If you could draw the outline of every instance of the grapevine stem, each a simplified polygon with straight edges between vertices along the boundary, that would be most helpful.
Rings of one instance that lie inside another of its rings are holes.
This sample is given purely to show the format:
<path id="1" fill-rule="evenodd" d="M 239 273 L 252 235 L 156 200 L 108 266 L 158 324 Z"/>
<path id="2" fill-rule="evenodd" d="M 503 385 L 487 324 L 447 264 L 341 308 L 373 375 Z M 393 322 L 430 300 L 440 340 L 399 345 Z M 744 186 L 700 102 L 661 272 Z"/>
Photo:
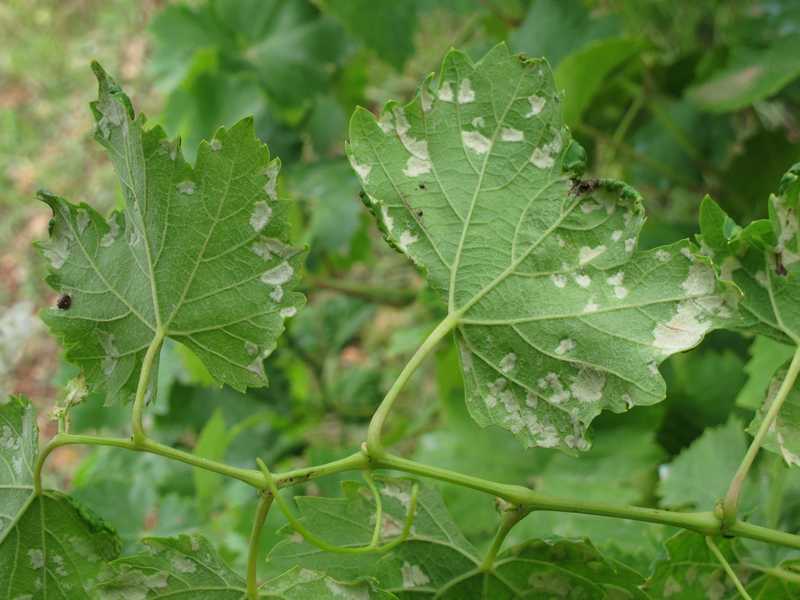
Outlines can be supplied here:
<path id="1" fill-rule="evenodd" d="M 457 315 L 451 314 L 441 321 L 428 337 L 420 346 L 405 366 L 374 413 L 369 425 L 366 444 L 370 457 L 374 458 L 380 456 L 385 452 L 382 443 L 382 432 L 384 424 L 400 392 L 424 359 L 447 334 L 456 326 L 458 319 Z"/>
<path id="2" fill-rule="evenodd" d="M 712 535 L 719 533 L 720 524 L 713 512 L 674 512 L 650 508 L 608 504 L 544 496 L 526 487 L 495 482 L 448 470 L 419 463 L 387 454 L 379 458 L 368 457 L 364 452 L 357 452 L 343 459 L 324 464 L 272 475 L 275 485 L 280 488 L 328 475 L 349 471 L 379 468 L 393 469 L 466 487 L 499 497 L 511 503 L 534 510 L 587 514 L 665 524 Z M 128 439 L 68 434 L 59 434 L 48 443 L 39 455 L 34 471 L 35 494 L 41 494 L 41 468 L 50 453 L 59 447 L 72 444 L 110 446 L 159 455 L 242 481 L 261 490 L 268 488 L 268 483 L 263 474 L 255 470 L 238 468 L 201 457 L 148 440 L 141 447 Z M 726 531 L 732 535 L 800 549 L 800 536 L 736 520 Z"/>
<path id="3" fill-rule="evenodd" d="M 153 368 L 157 362 L 164 336 L 163 332 L 157 331 L 155 336 L 148 348 L 145 355 L 141 369 L 132 411 L 132 435 L 134 443 L 141 445 L 147 441 L 147 437 L 143 426 L 143 416 L 145 405 L 147 398 L 147 390 L 150 385 Z"/>
<path id="4" fill-rule="evenodd" d="M 248 600 L 259 600 L 258 592 L 257 569 L 259 543 L 262 529 L 272 503 L 273 499 L 272 495 L 267 492 L 262 492 L 258 505 L 249 542 L 247 569 L 247 590 Z"/>
<path id="5" fill-rule="evenodd" d="M 800 371 L 800 346 L 795 352 L 786 375 L 765 416 L 731 482 L 722 504 L 722 516 L 723 526 L 727 526 L 735 522 L 742 488 L 751 467 L 764 441 L 782 406 L 792 389 Z"/>
<path id="6" fill-rule="evenodd" d="M 513 506 L 503 511 L 502 519 L 491 545 L 480 567 L 480 571 L 487 572 L 492 571 L 495 560 L 507 536 L 513 527 L 526 516 L 530 513 L 529 509 Z"/>
<path id="7" fill-rule="evenodd" d="M 705 539 L 708 546 L 711 551 L 720 563 L 727 574 L 734 584 L 741 597 L 747 600 L 753 600 L 745 589 L 729 563 L 714 541 L 709 535 Z"/>

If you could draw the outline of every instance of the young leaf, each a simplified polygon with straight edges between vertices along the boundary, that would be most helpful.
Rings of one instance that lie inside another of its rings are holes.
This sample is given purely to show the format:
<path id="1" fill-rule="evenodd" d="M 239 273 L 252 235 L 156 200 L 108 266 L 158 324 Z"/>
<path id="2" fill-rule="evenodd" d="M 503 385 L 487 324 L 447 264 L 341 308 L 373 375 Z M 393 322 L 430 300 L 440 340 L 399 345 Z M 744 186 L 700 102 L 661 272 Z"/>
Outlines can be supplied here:
<path id="1" fill-rule="evenodd" d="M 114 532 L 67 496 L 56 492 L 33 493 L 33 468 L 37 458 L 38 433 L 34 411 L 29 402 L 21 397 L 12 397 L 0 406 L 0 582 L 8 598 L 29 598 L 33 600 L 63 599 L 90 600 L 88 586 L 99 570 L 103 561 L 113 559 L 119 554 L 120 544 Z"/>
<path id="2" fill-rule="evenodd" d="M 54 211 L 50 240 L 40 246 L 50 262 L 49 284 L 58 291 L 72 296 L 69 310 L 49 309 L 42 318 L 66 347 L 68 360 L 82 367 L 91 390 L 104 390 L 109 400 L 129 395 L 135 388 L 145 351 L 152 342 L 168 335 L 193 350 L 217 380 L 240 390 L 267 383 L 261 360 L 274 348 L 285 318 L 295 314 L 304 297 L 292 291 L 302 259 L 302 252 L 287 245 L 286 206 L 275 197 L 275 181 L 280 164 L 277 159 L 270 161 L 267 148 L 255 136 L 252 120 L 247 118 L 228 130 L 220 129 L 211 143 L 202 143 L 195 168 L 183 161 L 178 142 L 169 142 L 159 127 L 145 129 L 143 115 L 135 115 L 128 97 L 97 64 L 93 66 L 99 82 L 99 98 L 91 107 L 97 123 L 96 140 L 107 149 L 121 181 L 126 206 L 105 219 L 87 204 L 75 205 L 45 192 L 40 196 Z"/>
<path id="3" fill-rule="evenodd" d="M 721 279 L 733 281 L 742 291 L 744 296 L 739 305 L 743 321 L 737 325 L 743 330 L 765 335 L 794 346 L 800 343 L 800 304 L 797 300 L 800 295 L 800 226 L 797 213 L 800 202 L 800 162 L 791 168 L 782 178 L 777 193 L 769 197 L 769 220 L 758 220 L 743 228 L 739 227 L 714 201 L 707 197 L 702 203 L 700 217 L 701 239 L 706 251 L 713 259 Z"/>
<path id="4" fill-rule="evenodd" d="M 800 466 L 800 390 L 795 386 L 789 393 L 767 434 L 762 447 L 781 456 L 788 466 Z M 754 436 L 759 429 L 786 375 L 786 369 L 781 369 L 773 378 L 766 393 L 765 401 L 759 409 L 747 429 L 748 433 Z"/>
<path id="5" fill-rule="evenodd" d="M 526 445 L 588 450 L 585 433 L 590 421 L 605 408 L 620 413 L 635 405 L 653 404 L 663 399 L 666 387 L 656 368 L 668 355 L 691 348 L 731 314 L 730 302 L 711 269 L 688 240 L 646 252 L 636 252 L 637 239 L 644 217 L 640 196 L 625 184 L 609 180 L 577 181 L 583 153 L 562 123 L 559 95 L 546 62 L 513 56 L 500 44 L 475 65 L 466 55 L 452 50 L 445 59 L 437 85 L 426 80 L 416 98 L 404 107 L 390 103 L 378 120 L 361 108 L 351 118 L 349 157 L 368 195 L 368 202 L 389 242 L 426 270 L 430 284 L 448 304 L 450 322 L 456 324 L 469 409 L 480 425 L 495 424 L 510 430 Z"/>

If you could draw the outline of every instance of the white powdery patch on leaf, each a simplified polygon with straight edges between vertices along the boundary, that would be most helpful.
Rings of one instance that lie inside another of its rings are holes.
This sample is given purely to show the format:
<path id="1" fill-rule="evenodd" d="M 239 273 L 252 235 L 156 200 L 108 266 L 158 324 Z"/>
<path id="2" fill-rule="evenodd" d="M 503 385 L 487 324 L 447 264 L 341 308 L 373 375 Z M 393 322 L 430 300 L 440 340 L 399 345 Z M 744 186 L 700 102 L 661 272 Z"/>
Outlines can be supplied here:
<path id="1" fill-rule="evenodd" d="M 401 234 L 398 241 L 398 245 L 403 252 L 407 251 L 410 246 L 414 243 L 418 241 L 418 237 L 409 230 L 404 230 Z"/>
<path id="2" fill-rule="evenodd" d="M 655 254 L 657 260 L 658 260 L 663 263 L 669 262 L 671 259 L 671 255 L 668 251 L 664 250 L 658 250 Z"/>
<path id="3" fill-rule="evenodd" d="M 563 355 L 575 349 L 576 347 L 576 343 L 573 339 L 565 338 L 560 341 L 558 345 L 554 351 L 557 355 Z"/>
<path id="4" fill-rule="evenodd" d="M 485 123 L 484 117 L 480 116 L 472 119 L 471 123 L 473 127 L 477 128 L 481 128 L 484 127 Z"/>
<path id="5" fill-rule="evenodd" d="M 282 318 L 290 318 L 296 315 L 297 311 L 296 307 L 291 306 L 293 307 L 286 307 L 280 310 L 280 313 L 279 313 Z"/>
<path id="6" fill-rule="evenodd" d="M 621 299 L 625 298 L 628 294 L 628 290 L 622 285 L 624 280 L 624 273 L 621 271 L 607 278 L 607 282 L 609 286 L 612 286 L 614 294 L 616 298 Z"/>
<path id="7" fill-rule="evenodd" d="M 280 163 L 276 160 L 269 163 L 264 173 L 267 179 L 267 180 L 264 186 L 264 191 L 271 200 L 277 200 L 277 180 L 280 168 Z"/>
<path id="8" fill-rule="evenodd" d="M 453 102 L 454 98 L 453 94 L 452 83 L 451 81 L 443 81 L 438 91 L 437 95 L 439 100 L 446 102 Z"/>
<path id="9" fill-rule="evenodd" d="M 432 164 L 430 160 L 420 158 L 412 155 L 407 161 L 406 166 L 403 171 L 404 174 L 409 177 L 417 177 L 430 172 L 432 168 Z"/>
<path id="10" fill-rule="evenodd" d="M 579 251 L 579 264 L 584 265 L 592 261 L 599 256 L 604 253 L 608 248 L 604 245 L 598 245 L 597 247 L 593 248 L 586 246 L 581 247 Z"/>
<path id="11" fill-rule="evenodd" d="M 554 285 L 559 288 L 564 288 L 567 283 L 567 277 L 562 274 L 554 274 L 550 276 Z"/>
<path id="12" fill-rule="evenodd" d="M 470 79 L 466 78 L 461 81 L 459 88 L 458 97 L 458 104 L 466 104 L 474 102 L 476 96 L 474 91 L 472 87 Z"/>
<path id="13" fill-rule="evenodd" d="M 351 154 L 349 157 L 349 161 L 352 167 L 362 181 L 362 182 L 366 183 L 372 168 L 372 166 L 368 164 L 359 164 Z"/>
<path id="14" fill-rule="evenodd" d="M 528 99 L 530 105 L 530 109 L 525 115 L 526 118 L 530 118 L 535 116 L 541 113 L 546 103 L 546 99 L 538 95 L 532 95 L 528 97 Z"/>
<path id="15" fill-rule="evenodd" d="M 573 379 L 569 389 L 576 400 L 586 403 L 597 402 L 602 399 L 602 392 L 607 378 L 603 372 L 583 367 Z"/>
<path id="16" fill-rule="evenodd" d="M 176 187 L 177 191 L 182 194 L 191 195 L 195 192 L 196 186 L 194 182 L 190 180 L 186 180 L 177 184 Z"/>
<path id="17" fill-rule="evenodd" d="M 611 235 L 611 237 L 612 241 L 616 242 L 620 241 L 621 238 L 623 233 L 621 230 L 614 230 Z"/>
<path id="18" fill-rule="evenodd" d="M 393 110 L 396 126 L 396 131 L 398 136 L 408 152 L 412 155 L 423 161 L 430 161 L 428 150 L 427 141 L 416 139 L 410 136 L 409 132 L 411 127 L 402 108 L 396 106 Z"/>
<path id="19" fill-rule="evenodd" d="M 261 281 L 270 285 L 280 285 L 284 284 L 290 280 L 294 272 L 292 267 L 286 261 L 263 273 L 261 277 Z"/>
<path id="20" fill-rule="evenodd" d="M 381 214 L 383 221 L 385 229 L 386 227 L 387 232 L 391 233 L 393 229 L 394 225 L 394 220 L 390 215 L 387 207 L 382 205 L 381 210 Z"/>
<path id="21" fill-rule="evenodd" d="M 575 274 L 574 277 L 576 283 L 582 288 L 586 288 L 590 286 L 592 280 L 588 275 L 582 274 Z"/>
<path id="22" fill-rule="evenodd" d="M 428 584 L 430 580 L 420 566 L 411 564 L 406 561 L 405 560 L 401 568 L 402 582 L 402 587 L 405 589 L 410 589 Z"/>
<path id="23" fill-rule="evenodd" d="M 524 134 L 522 131 L 512 128 L 503 128 L 501 131 L 501 140 L 507 142 L 519 142 L 524 140 Z"/>
<path id="24" fill-rule="evenodd" d="M 271 207 L 265 201 L 260 201 L 255 203 L 249 222 L 252 228 L 257 232 L 259 232 L 264 229 L 271 219 L 272 213 Z"/>
<path id="25" fill-rule="evenodd" d="M 555 163 L 555 159 L 541 148 L 535 148 L 529 161 L 537 167 L 544 170 L 552 168 Z"/>
<path id="26" fill-rule="evenodd" d="M 678 304 L 676 312 L 670 320 L 665 323 L 658 323 L 653 331 L 653 345 L 668 355 L 688 349 L 698 344 L 704 335 L 712 327 L 709 322 L 701 320 L 701 312 L 696 303 L 692 301 L 684 301 Z"/>
<path id="27" fill-rule="evenodd" d="M 220 140 L 216 138 L 214 138 L 209 144 L 211 150 L 216 152 L 222 149 L 222 144 Z"/>
<path id="28" fill-rule="evenodd" d="M 516 354 L 512 353 L 507 353 L 500 362 L 500 368 L 503 373 L 507 374 L 511 372 L 515 369 L 517 360 Z"/>
<path id="29" fill-rule="evenodd" d="M 693 296 L 700 296 L 712 294 L 715 289 L 715 277 L 713 269 L 707 265 L 701 262 L 695 262 L 690 268 L 687 277 L 681 284 L 681 288 L 689 294 Z"/>
<path id="30" fill-rule="evenodd" d="M 595 312 L 599 309 L 599 305 L 596 302 L 594 298 L 590 298 L 590 299 L 584 307 L 583 310 L 584 313 L 591 313 Z"/>
<path id="31" fill-rule="evenodd" d="M 108 220 L 109 230 L 101 239 L 100 244 L 103 247 L 109 247 L 113 244 L 117 237 L 120 229 L 115 215 Z"/>
<path id="32" fill-rule="evenodd" d="M 477 131 L 462 131 L 461 134 L 463 144 L 476 153 L 480 155 L 486 154 L 491 149 L 491 144 L 490 140 Z"/>

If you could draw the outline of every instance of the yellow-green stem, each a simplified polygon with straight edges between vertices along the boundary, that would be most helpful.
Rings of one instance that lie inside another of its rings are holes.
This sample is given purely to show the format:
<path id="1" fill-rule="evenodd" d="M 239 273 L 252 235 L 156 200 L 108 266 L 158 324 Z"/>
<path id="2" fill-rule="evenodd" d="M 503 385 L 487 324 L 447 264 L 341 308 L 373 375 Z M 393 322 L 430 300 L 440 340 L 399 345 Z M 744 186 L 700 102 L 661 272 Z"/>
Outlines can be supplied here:
<path id="1" fill-rule="evenodd" d="M 795 352 L 785 377 L 762 422 L 732 480 L 722 504 L 722 515 L 723 525 L 727 527 L 735 522 L 737 514 L 741 491 L 750 469 L 770 429 L 794 385 L 800 371 L 800 346 Z"/>
<path id="2" fill-rule="evenodd" d="M 529 514 L 530 510 L 519 507 L 512 507 L 503 511 L 503 513 L 500 524 L 490 547 L 480 567 L 481 571 L 488 572 L 492 570 L 496 558 L 508 534 L 517 523 Z"/>
<path id="3" fill-rule="evenodd" d="M 163 332 L 157 331 L 155 336 L 148 348 L 145 355 L 141 369 L 134 401 L 132 412 L 132 433 L 133 441 L 138 444 L 144 443 L 147 438 L 143 425 L 143 417 L 147 396 L 147 390 L 150 384 L 154 366 L 157 362 L 164 336 Z"/>
<path id="4" fill-rule="evenodd" d="M 384 453 L 382 442 L 382 433 L 384 424 L 400 392 L 424 359 L 435 347 L 456 325 L 459 317 L 451 314 L 443 320 L 439 324 L 417 350 L 405 366 L 389 390 L 381 403 L 373 415 L 369 425 L 366 443 L 370 457 L 377 457 Z"/>
<path id="5" fill-rule="evenodd" d="M 272 495 L 267 492 L 262 492 L 258 505 L 249 542 L 247 569 L 247 590 L 248 600 L 258 600 L 258 591 L 257 570 L 259 543 L 262 529 L 272 503 L 273 499 Z"/>

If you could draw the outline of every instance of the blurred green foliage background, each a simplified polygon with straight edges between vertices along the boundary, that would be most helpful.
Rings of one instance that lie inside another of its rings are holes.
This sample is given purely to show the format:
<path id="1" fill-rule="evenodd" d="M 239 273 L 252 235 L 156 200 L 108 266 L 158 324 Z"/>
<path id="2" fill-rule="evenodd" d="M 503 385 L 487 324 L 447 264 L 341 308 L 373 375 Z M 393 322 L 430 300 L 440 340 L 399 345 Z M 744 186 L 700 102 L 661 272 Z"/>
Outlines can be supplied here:
<path id="1" fill-rule="evenodd" d="M 122 200 L 112 169 L 93 142 L 87 103 L 95 94 L 88 63 L 95 58 L 120 80 L 141 110 L 181 140 L 190 159 L 201 140 L 246 115 L 255 114 L 258 134 L 284 162 L 278 192 L 294 199 L 294 241 L 310 245 L 306 279 L 310 300 L 266 363 L 271 387 L 242 395 L 213 387 L 199 363 L 184 347 L 167 346 L 162 364 L 159 399 L 150 416 L 158 439 L 248 467 L 256 454 L 280 469 L 332 459 L 349 451 L 363 438 L 367 420 L 405 361 L 443 313 L 411 266 L 385 245 L 358 198 L 360 187 L 343 155 L 347 121 L 356 104 L 377 111 L 387 99 L 407 100 L 452 45 L 476 58 L 501 40 L 524 54 L 547 57 L 563 90 L 567 122 L 590 156 L 589 174 L 623 179 L 643 192 L 649 217 L 641 242 L 645 248 L 694 234 L 699 203 L 709 193 L 739 222 L 765 215 L 767 197 L 786 168 L 800 159 L 800 2 L 792 0 L 356 0 L 36 1 L 8 0 L 0 5 L 0 334 L 0 392 L 26 392 L 41 409 L 51 407 L 63 393 L 60 388 L 73 374 L 33 315 L 54 299 L 42 281 L 43 266 L 30 244 L 46 235 L 48 211 L 31 198 L 39 185 L 107 210 Z M 455 351 L 446 345 L 414 379 L 388 432 L 404 452 L 431 463 L 570 496 L 681 508 L 707 509 L 723 491 L 747 443 L 742 425 L 760 404 L 769 378 L 787 356 L 781 345 L 722 332 L 662 367 L 670 393 L 662 405 L 597 419 L 594 449 L 579 460 L 542 450 L 526 453 L 503 431 L 477 428 L 466 413 Z M 85 453 L 64 449 L 49 463 L 50 473 L 111 521 L 130 544 L 141 535 L 198 530 L 219 542 L 224 556 L 241 567 L 256 496 L 245 486 L 151 457 L 103 449 Z M 646 571 L 667 531 L 658 526 L 552 514 L 527 519 L 513 535 L 589 535 L 600 546 Z M 800 483 L 766 457 L 747 491 L 752 518 L 773 524 L 795 523 L 800 507 Z M 445 488 L 449 508 L 474 543 L 486 544 L 497 520 L 491 500 L 462 489 Z M 73 414 L 75 431 L 126 431 L 128 406 L 103 407 L 92 397 Z M 306 494 L 337 494 L 339 482 L 334 477 L 307 485 Z M 273 513 L 262 544 L 273 546 L 282 517 Z"/>

